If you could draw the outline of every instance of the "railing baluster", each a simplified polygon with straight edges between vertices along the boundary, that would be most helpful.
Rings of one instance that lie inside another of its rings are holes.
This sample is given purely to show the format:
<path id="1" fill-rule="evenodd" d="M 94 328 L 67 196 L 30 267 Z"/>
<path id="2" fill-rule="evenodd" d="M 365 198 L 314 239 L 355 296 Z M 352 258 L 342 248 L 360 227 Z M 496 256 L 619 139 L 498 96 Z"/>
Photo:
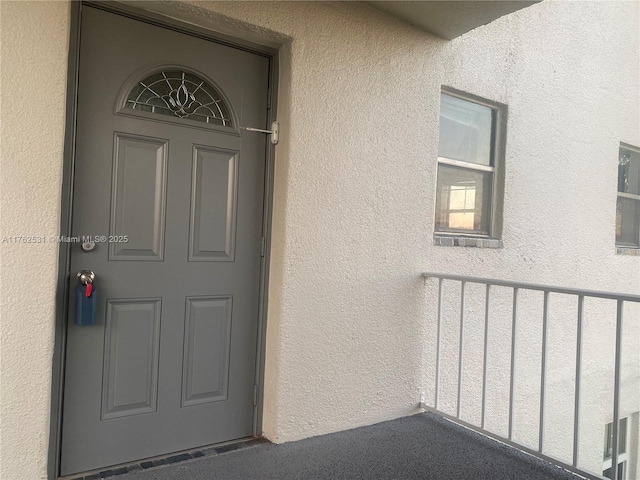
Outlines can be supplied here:
<path id="1" fill-rule="evenodd" d="M 541 368 L 541 376 L 540 399 L 539 430 L 539 441 L 538 452 L 542 453 L 544 441 L 544 427 L 545 405 L 546 372 L 547 368 L 547 339 L 548 315 L 549 291 L 544 291 L 543 310 L 542 337 Z"/>
<path id="2" fill-rule="evenodd" d="M 485 314 L 484 337 L 483 366 L 482 400 L 481 426 L 484 430 L 486 417 L 486 401 L 487 379 L 488 375 L 487 371 L 488 349 L 488 330 L 489 324 L 490 302 L 490 290 L 491 284 L 486 284 L 485 305 Z"/>
<path id="3" fill-rule="evenodd" d="M 457 418 L 461 418 L 461 406 L 462 384 L 464 342 L 464 331 L 465 309 L 465 292 L 466 282 L 462 281 L 461 284 L 460 313 L 460 328 L 459 351 L 458 380 L 457 410 Z"/>
<path id="4" fill-rule="evenodd" d="M 612 449 L 612 480 L 618 480 L 618 472 L 619 436 L 619 414 L 621 379 L 621 355 L 622 339 L 623 313 L 624 300 L 617 300 L 617 307 L 616 332 L 615 355 L 614 384 L 614 395 L 612 435 L 613 448 Z"/>
<path id="5" fill-rule="evenodd" d="M 510 375 L 509 411 L 508 438 L 510 441 L 513 437 L 514 423 L 514 405 L 515 371 L 516 340 L 517 313 L 518 299 L 519 288 L 514 288 L 513 292 L 512 324 L 511 354 Z"/>
<path id="6" fill-rule="evenodd" d="M 439 406 L 440 374 L 441 352 L 441 334 L 442 312 L 443 286 L 443 279 L 440 277 L 438 287 L 438 303 L 437 326 L 437 333 L 436 356 L 436 368 L 435 391 L 435 400 L 434 405 L 437 410 Z"/>
<path id="7" fill-rule="evenodd" d="M 579 468 L 580 450 L 582 375 L 585 327 L 584 306 L 585 298 L 613 299 L 617 302 L 613 412 L 611 471 L 611 480 L 622 480 L 618 475 L 620 425 L 623 313 L 625 302 L 640 304 L 640 295 L 624 294 L 522 283 L 464 276 L 424 273 L 423 278 L 439 278 L 438 299 L 435 392 L 435 407 L 424 405 L 425 409 L 436 413 L 448 419 L 557 465 L 591 480 L 601 479 L 602 475 Z M 545 436 L 546 397 L 548 392 L 549 349 L 550 297 L 551 293 L 578 296 L 574 406 L 573 452 L 571 461 L 562 461 L 544 454 Z M 518 322 L 520 290 L 542 291 L 544 295 L 543 304 L 539 405 L 539 436 L 537 449 L 528 447 L 514 440 L 515 424 L 516 391 Z M 511 288 L 513 296 L 510 355 L 508 434 L 493 434 L 485 428 L 487 422 L 489 325 L 491 309 L 491 292 L 496 286 Z M 465 344 L 466 300 L 468 283 L 485 285 L 484 339 L 482 383 L 481 426 L 462 420 L 464 350 Z M 443 355 L 444 341 L 447 337 L 443 334 L 445 325 L 444 280 L 461 281 L 458 374 L 456 416 L 440 411 Z"/>
<path id="8" fill-rule="evenodd" d="M 576 353 L 575 393 L 574 414 L 573 450 L 573 466 L 577 467 L 579 448 L 580 407 L 581 383 L 582 344 L 583 336 L 582 332 L 583 328 L 584 296 L 579 294 L 578 301 L 577 330 Z"/>

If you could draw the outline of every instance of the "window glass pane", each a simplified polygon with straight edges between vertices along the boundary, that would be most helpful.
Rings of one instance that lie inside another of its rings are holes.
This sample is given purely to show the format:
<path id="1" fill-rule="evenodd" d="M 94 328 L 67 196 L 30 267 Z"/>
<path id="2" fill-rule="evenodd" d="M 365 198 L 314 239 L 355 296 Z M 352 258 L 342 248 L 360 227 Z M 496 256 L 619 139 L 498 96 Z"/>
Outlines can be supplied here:
<path id="1" fill-rule="evenodd" d="M 640 195 L 640 152 L 637 152 L 627 149 L 621 147 L 619 151 L 618 184 L 618 191 L 638 195 Z"/>
<path id="2" fill-rule="evenodd" d="M 445 94 L 441 94 L 439 137 L 439 156 L 451 159 L 486 165 L 492 165 L 491 153 L 493 109 L 478 104 Z"/>
<path id="3" fill-rule="evenodd" d="M 618 477 L 616 477 L 620 480 L 624 480 L 626 472 L 625 473 L 626 462 L 627 461 L 618 464 Z M 603 476 L 606 478 L 612 478 L 612 468 L 608 468 L 603 471 Z"/>
<path id="4" fill-rule="evenodd" d="M 147 77 L 139 82 L 130 92 L 126 101 L 125 108 L 168 116 L 188 119 L 215 125 L 232 126 L 230 110 L 217 90 L 211 85 L 196 75 L 180 70 L 163 70 Z"/>
<path id="5" fill-rule="evenodd" d="M 608 423 L 605 427 L 604 450 L 603 448 L 603 460 L 606 460 L 612 457 L 612 436 L 613 435 L 612 428 L 613 423 Z"/>
<path id="6" fill-rule="evenodd" d="M 624 246 L 640 246 L 640 200 L 629 199 L 618 196 L 617 206 L 616 223 L 616 244 Z"/>
<path id="7" fill-rule="evenodd" d="M 438 169 L 436 209 L 436 231 L 464 232 L 488 234 L 491 203 L 491 196 L 492 172 L 482 172 L 439 164 Z"/>
<path id="8" fill-rule="evenodd" d="M 603 456 L 603 461 L 612 458 L 613 436 L 613 423 L 610 423 L 605 426 L 605 432 Z M 619 449 L 618 454 L 621 455 L 626 453 L 627 425 L 627 418 L 622 418 L 624 419 L 620 419 L 619 426 L 619 438 L 618 447 Z"/>
<path id="9" fill-rule="evenodd" d="M 626 453 L 626 448 L 627 426 L 627 418 L 620 419 L 619 428 L 619 440 L 618 444 L 619 450 L 619 454 L 623 454 Z"/>

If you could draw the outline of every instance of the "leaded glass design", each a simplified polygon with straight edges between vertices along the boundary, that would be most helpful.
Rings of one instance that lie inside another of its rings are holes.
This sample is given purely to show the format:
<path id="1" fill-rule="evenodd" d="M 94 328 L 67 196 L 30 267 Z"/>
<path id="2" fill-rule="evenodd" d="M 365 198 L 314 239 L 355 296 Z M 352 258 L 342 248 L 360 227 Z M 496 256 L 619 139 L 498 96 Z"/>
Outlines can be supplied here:
<path id="1" fill-rule="evenodd" d="M 136 84 L 130 92 L 125 103 L 125 108 L 203 122 L 214 125 L 233 127 L 230 110 L 216 89 L 207 82 L 194 74 L 180 70 L 162 70 L 147 77 Z"/>

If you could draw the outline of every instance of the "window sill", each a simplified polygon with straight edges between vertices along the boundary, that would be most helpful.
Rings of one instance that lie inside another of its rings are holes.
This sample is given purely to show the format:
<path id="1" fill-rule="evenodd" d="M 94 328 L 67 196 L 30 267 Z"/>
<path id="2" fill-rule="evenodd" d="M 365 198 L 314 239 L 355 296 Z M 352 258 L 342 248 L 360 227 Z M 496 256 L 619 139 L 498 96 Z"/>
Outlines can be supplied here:
<path id="1" fill-rule="evenodd" d="M 447 235 L 434 235 L 434 245 L 437 246 L 464 247 L 487 248 L 498 249 L 503 248 L 503 244 L 502 240 L 497 238 L 481 237 L 450 236 Z"/>
<path id="2" fill-rule="evenodd" d="M 628 247 L 616 247 L 616 254 L 620 255 L 635 256 L 640 256 L 640 248 Z"/>

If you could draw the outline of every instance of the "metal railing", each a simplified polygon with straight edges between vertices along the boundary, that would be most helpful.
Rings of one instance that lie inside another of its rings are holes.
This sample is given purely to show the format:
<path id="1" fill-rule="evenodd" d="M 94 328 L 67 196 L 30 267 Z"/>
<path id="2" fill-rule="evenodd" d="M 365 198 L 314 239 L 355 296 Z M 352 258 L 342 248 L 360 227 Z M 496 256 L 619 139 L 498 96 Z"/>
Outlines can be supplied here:
<path id="1" fill-rule="evenodd" d="M 612 440 L 612 473 L 611 480 L 618 480 L 618 472 L 621 368 L 623 309 L 625 302 L 640 303 L 640 295 L 623 294 L 549 286 L 427 272 L 422 274 L 426 282 L 429 278 L 438 279 L 438 299 L 435 385 L 435 407 L 420 403 L 423 408 L 443 416 L 474 430 L 593 480 L 598 480 L 605 477 L 578 468 L 578 452 L 580 425 L 581 376 L 583 346 L 584 298 L 596 298 L 613 300 L 617 303 L 616 316 Z M 549 293 L 569 295 L 577 297 L 577 324 L 572 463 L 569 464 L 543 453 L 546 385 L 547 379 L 547 341 L 549 313 Z M 518 318 L 518 300 L 520 290 L 543 291 L 541 359 L 539 413 L 538 448 L 534 449 L 513 441 L 514 425 L 514 390 L 516 371 L 516 330 Z M 512 299 L 510 363 L 508 431 L 507 437 L 485 430 L 487 380 L 488 340 L 491 291 L 494 286 L 511 288 L 513 292 Z M 461 402 L 463 378 L 465 308 L 467 283 L 485 285 L 483 376 L 482 381 L 481 418 L 480 427 L 461 419 Z M 443 284 L 445 280 L 459 282 L 461 286 L 460 303 L 457 399 L 456 416 L 451 415 L 439 410 L 440 402 L 443 306 Z"/>

